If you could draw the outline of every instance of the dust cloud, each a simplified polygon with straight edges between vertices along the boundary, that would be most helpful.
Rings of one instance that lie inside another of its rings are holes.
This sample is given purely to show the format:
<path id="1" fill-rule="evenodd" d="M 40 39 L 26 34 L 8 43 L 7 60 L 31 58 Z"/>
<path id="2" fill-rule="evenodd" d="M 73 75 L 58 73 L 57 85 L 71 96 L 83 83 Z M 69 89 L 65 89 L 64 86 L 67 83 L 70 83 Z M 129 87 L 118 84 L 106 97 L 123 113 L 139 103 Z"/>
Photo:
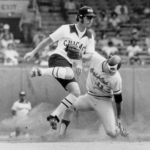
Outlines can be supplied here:
<path id="1" fill-rule="evenodd" d="M 52 105 L 48 103 L 42 103 L 33 108 L 33 109 L 28 117 L 19 121 L 12 117 L 5 119 L 0 122 L 0 140 L 7 141 L 24 141 L 33 142 L 31 141 L 38 142 L 87 142 L 108 141 L 116 140 L 121 141 L 149 141 L 150 139 L 150 122 L 145 122 L 144 118 L 143 117 L 139 115 L 135 120 L 130 123 L 125 124 L 126 127 L 129 133 L 129 137 L 122 137 L 120 136 L 115 139 L 113 139 L 107 136 L 102 126 L 100 121 L 97 120 L 97 115 L 92 112 L 88 113 L 90 114 L 85 113 L 81 113 L 75 114 L 71 123 L 71 124 L 68 129 L 67 135 L 63 138 L 62 138 L 58 136 L 58 132 L 57 130 L 55 131 L 50 128 L 49 124 L 46 119 L 46 117 L 52 112 L 55 107 Z M 10 135 L 15 129 L 18 125 L 20 126 L 22 130 L 26 130 L 28 134 L 28 136 L 24 136 L 12 137 Z"/>

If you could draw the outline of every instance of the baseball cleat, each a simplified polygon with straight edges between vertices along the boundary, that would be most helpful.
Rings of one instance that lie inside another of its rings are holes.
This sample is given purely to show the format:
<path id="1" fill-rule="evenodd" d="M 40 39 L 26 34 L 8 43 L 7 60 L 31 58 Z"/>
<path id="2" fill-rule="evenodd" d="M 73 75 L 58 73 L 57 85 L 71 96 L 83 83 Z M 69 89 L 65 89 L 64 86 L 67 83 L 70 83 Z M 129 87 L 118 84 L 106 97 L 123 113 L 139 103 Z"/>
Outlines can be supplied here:
<path id="1" fill-rule="evenodd" d="M 41 75 L 41 70 L 39 68 L 35 67 L 33 67 L 31 71 L 31 77 L 41 76 L 42 74 Z"/>
<path id="2" fill-rule="evenodd" d="M 51 126 L 53 130 L 57 130 L 57 125 L 59 122 L 59 120 L 57 116 L 48 115 L 50 116 L 47 117 L 47 121 L 49 121 L 50 125 Z"/>

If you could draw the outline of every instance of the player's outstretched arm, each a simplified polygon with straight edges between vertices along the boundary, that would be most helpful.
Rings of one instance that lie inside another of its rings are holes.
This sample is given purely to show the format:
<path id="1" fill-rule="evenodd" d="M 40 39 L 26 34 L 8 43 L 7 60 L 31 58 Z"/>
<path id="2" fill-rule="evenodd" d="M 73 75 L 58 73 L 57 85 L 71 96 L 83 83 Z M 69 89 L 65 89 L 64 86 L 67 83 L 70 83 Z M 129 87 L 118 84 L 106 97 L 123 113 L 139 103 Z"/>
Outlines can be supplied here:
<path id="1" fill-rule="evenodd" d="M 121 94 L 114 95 L 116 105 L 117 119 L 117 125 L 120 131 L 120 135 L 125 137 L 128 136 L 128 132 L 127 131 L 123 126 L 121 120 L 121 108 L 122 98 L 122 94 L 120 93 Z"/>
<path id="2" fill-rule="evenodd" d="M 36 53 L 45 48 L 46 46 L 51 44 L 52 43 L 52 39 L 49 37 L 48 37 L 45 39 L 40 43 L 39 44 L 37 47 L 30 52 L 26 53 L 24 57 L 25 60 L 28 61 L 32 59 Z"/>

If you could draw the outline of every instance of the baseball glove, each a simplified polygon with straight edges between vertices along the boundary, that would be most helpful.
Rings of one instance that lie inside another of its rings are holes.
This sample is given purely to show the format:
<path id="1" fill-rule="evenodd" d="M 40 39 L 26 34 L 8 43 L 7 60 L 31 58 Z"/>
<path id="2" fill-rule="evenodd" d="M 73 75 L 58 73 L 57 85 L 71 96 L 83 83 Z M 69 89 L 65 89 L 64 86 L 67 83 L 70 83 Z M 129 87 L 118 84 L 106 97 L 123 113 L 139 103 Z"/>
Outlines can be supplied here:
<path id="1" fill-rule="evenodd" d="M 80 50 L 76 45 L 72 44 L 68 44 L 65 50 L 66 50 L 67 54 L 67 55 L 70 59 L 74 59 L 79 60 L 82 58 L 82 52 L 81 54 Z"/>
<path id="2" fill-rule="evenodd" d="M 128 136 L 128 132 L 127 131 L 123 126 L 121 122 L 117 122 L 119 123 L 117 124 L 120 131 L 120 135 L 124 137 L 127 137 Z"/>

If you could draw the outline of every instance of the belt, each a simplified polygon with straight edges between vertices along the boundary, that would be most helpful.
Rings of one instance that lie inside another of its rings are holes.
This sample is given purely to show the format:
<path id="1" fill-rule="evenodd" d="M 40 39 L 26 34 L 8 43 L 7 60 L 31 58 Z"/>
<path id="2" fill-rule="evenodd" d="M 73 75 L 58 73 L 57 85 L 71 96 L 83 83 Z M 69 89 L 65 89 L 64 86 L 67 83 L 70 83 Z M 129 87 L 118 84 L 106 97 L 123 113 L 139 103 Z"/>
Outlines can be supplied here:
<path id="1" fill-rule="evenodd" d="M 107 96 L 95 95 L 96 94 L 90 91 L 88 91 L 88 94 L 95 97 L 100 98 L 112 98 L 114 96 Z"/>

